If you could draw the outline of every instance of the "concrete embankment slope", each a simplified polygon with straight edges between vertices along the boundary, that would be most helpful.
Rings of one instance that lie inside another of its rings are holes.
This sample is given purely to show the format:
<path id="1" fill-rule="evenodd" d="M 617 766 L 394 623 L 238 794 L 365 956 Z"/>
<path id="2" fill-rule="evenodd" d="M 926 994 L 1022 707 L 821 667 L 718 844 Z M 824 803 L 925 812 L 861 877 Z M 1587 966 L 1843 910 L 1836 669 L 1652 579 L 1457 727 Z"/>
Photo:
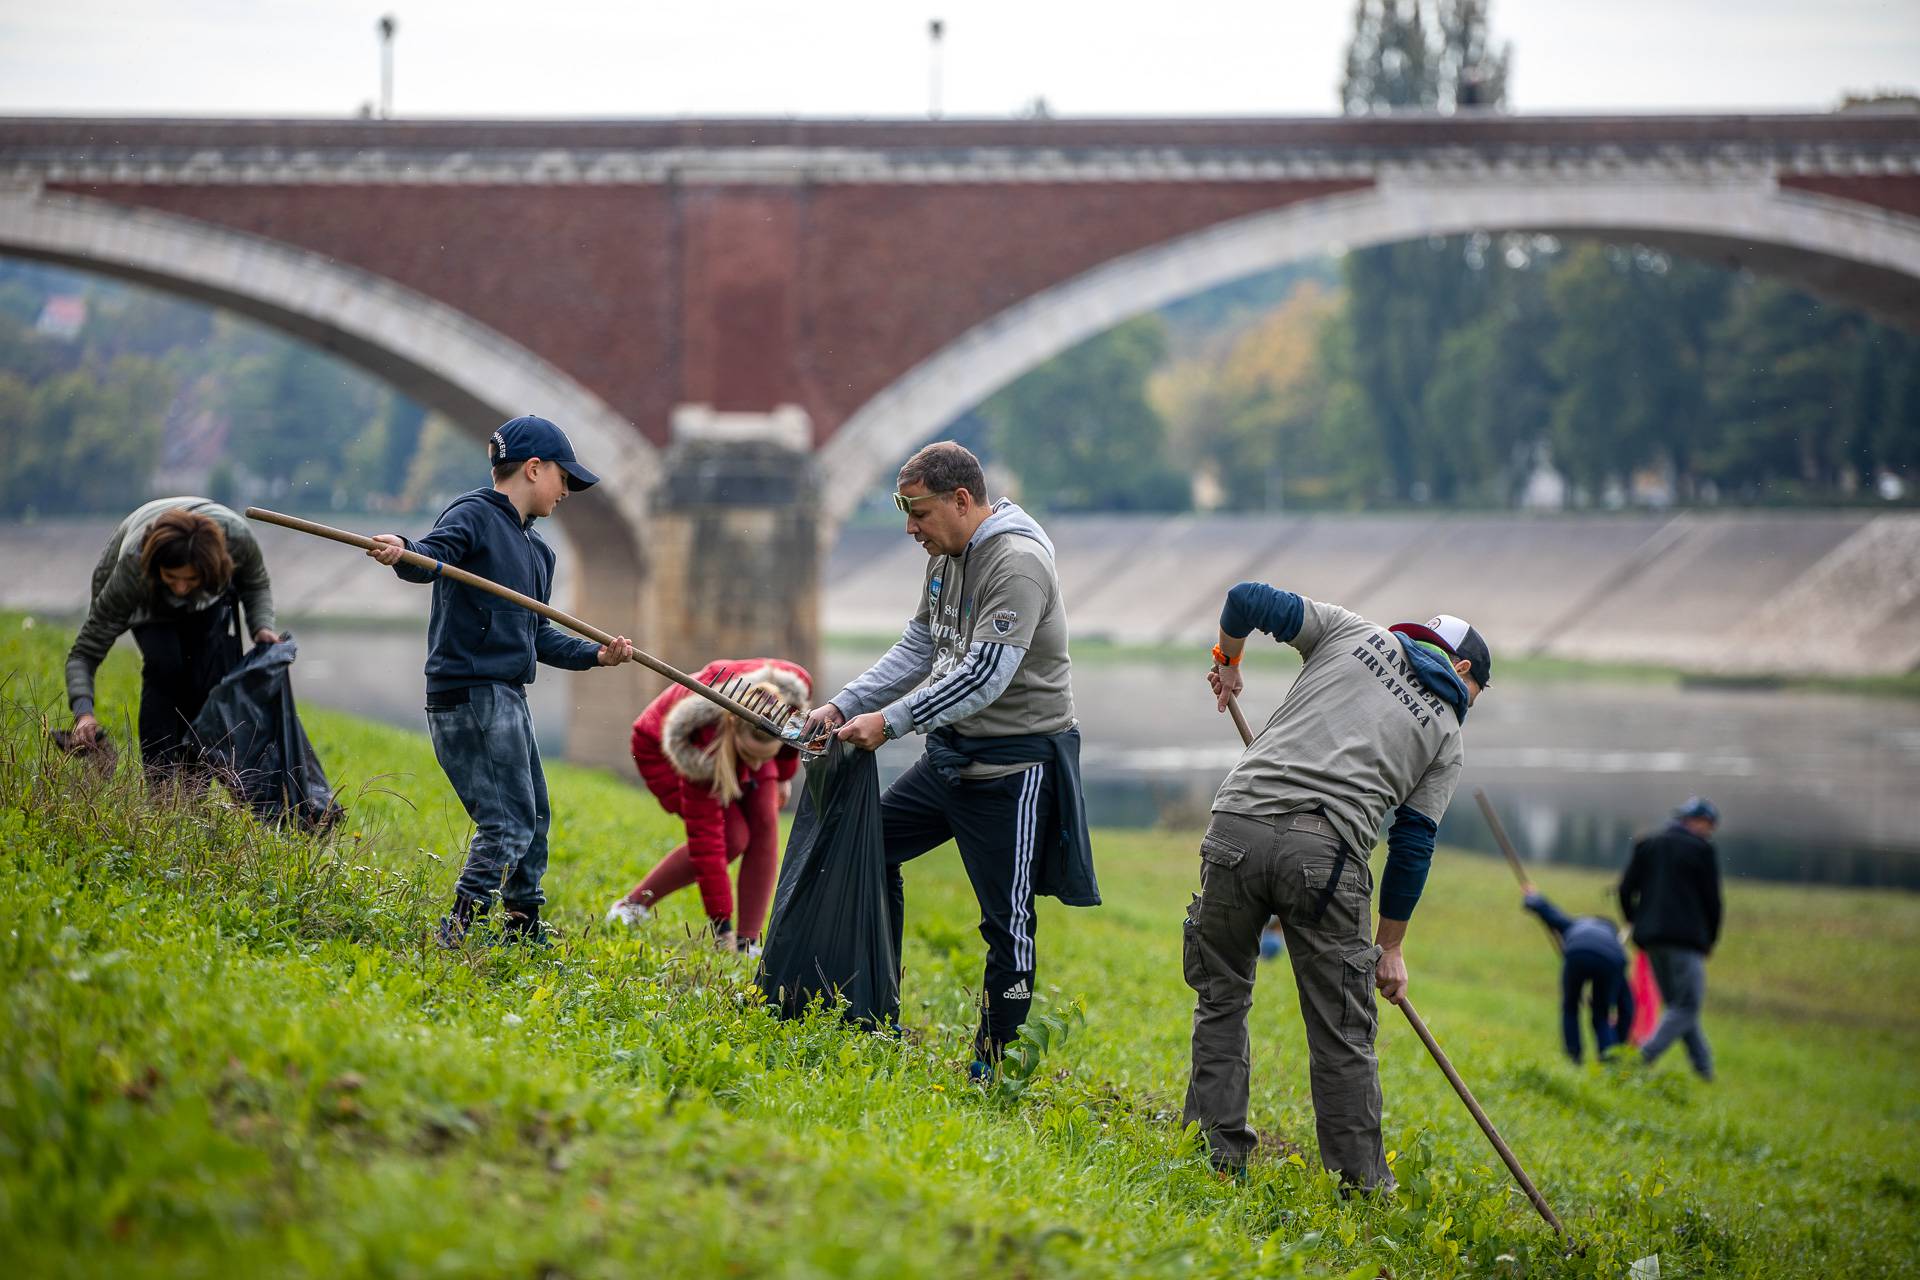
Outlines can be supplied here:
<path id="1" fill-rule="evenodd" d="M 1575 515 L 1059 517 L 1049 520 L 1075 636 L 1131 644 L 1207 644 L 1225 591 L 1241 579 L 1262 579 L 1385 621 L 1456 612 L 1481 626 L 1498 653 L 1657 664 L 1713 673 L 1792 672 L 1853 675 L 1901 673 L 1920 669 L 1920 514 L 1828 513 Z M 273 527 L 258 529 L 283 616 L 425 620 L 424 596 L 346 549 Z M 844 530 L 828 559 L 822 614 L 829 633 L 895 634 L 912 611 L 924 554 L 895 526 Z M 90 572 L 115 523 L 105 518 L 0 524 L 0 606 L 73 616 L 85 608 Z M 562 558 L 557 597 L 567 597 L 563 520 L 551 536 Z M 333 522 L 368 528 L 395 525 L 395 517 L 338 517 Z M 401 518 L 398 527 L 418 531 L 426 522 Z"/>
<path id="2" fill-rule="evenodd" d="M 1225 591 L 1241 579 L 1265 580 L 1385 621 L 1457 612 L 1481 626 L 1498 653 L 1657 664 L 1713 673 L 1894 674 L 1920 669 L 1920 514 L 1827 513 L 1570 515 L 1066 517 L 1049 520 L 1075 636 L 1132 644 L 1207 644 Z M 861 528 L 842 534 L 829 563 L 824 619 L 830 632 L 876 634 L 898 631 L 909 611 L 924 554 L 895 528 Z"/>

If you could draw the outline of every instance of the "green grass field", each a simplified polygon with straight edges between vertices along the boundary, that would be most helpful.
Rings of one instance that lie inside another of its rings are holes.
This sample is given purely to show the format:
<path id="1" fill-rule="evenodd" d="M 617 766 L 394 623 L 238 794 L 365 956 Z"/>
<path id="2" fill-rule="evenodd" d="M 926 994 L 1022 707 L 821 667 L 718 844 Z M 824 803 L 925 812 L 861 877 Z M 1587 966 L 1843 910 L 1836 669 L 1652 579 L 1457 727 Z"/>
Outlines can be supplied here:
<path id="1" fill-rule="evenodd" d="M 326 844 L 269 830 L 215 802 L 169 803 L 50 755 L 42 727 L 64 717 L 57 677 L 68 633 L 0 614 L 5 729 L 0 732 L 0 944 L 8 1034 L 0 1051 L 0 1225 L 11 1275 L 698 1276 L 1625 1275 L 1631 1260 L 1658 1252 L 1663 1276 L 1890 1276 L 1920 1267 L 1920 1180 L 1909 1160 L 1920 1123 L 1920 900 L 1909 895 L 1733 884 L 1727 943 L 1713 961 L 1708 1013 L 1722 1080 L 1700 1086 L 1676 1054 L 1652 1072 L 1567 1065 L 1555 1045 L 1555 960 L 1500 863 L 1442 852 L 1408 941 L 1414 1000 L 1585 1251 L 1563 1256 L 1397 1014 L 1383 1008 L 1382 1074 L 1401 1193 L 1389 1203 L 1342 1203 L 1314 1159 L 1302 1037 L 1285 968 L 1268 967 L 1256 996 L 1254 1123 L 1273 1139 L 1244 1186 L 1215 1181 L 1194 1137 L 1178 1128 L 1191 998 L 1179 975 L 1180 920 L 1196 877 L 1193 833 L 1101 833 L 1095 844 L 1108 905 L 1094 911 L 1041 907 L 1041 1015 L 1084 1007 L 1084 1023 L 1050 1047 L 1025 1089 L 981 1094 L 964 1081 L 980 952 L 971 897 L 950 850 L 911 866 L 904 1041 L 859 1034 L 827 1016 L 781 1024 L 756 1005 L 747 961 L 708 955 L 689 940 L 698 904 L 685 894 L 639 935 L 603 933 L 600 912 L 677 838 L 645 793 L 603 773 L 555 766 L 551 916 L 565 936 L 557 948 L 442 954 L 424 941 L 455 873 L 466 824 L 422 737 L 320 712 L 308 724 L 352 814 Z M 130 654 L 116 652 L 104 673 L 102 716 L 123 733 L 137 687 Z M 1542 884 L 1571 910 L 1603 908 L 1604 878 L 1546 867 Z"/>

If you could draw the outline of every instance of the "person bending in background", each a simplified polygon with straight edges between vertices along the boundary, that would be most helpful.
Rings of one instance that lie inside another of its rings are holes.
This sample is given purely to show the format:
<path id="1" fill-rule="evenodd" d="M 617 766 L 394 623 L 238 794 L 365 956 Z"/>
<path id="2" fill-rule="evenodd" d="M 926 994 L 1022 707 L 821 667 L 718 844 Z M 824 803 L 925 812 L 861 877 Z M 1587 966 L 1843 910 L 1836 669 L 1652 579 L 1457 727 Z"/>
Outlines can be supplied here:
<path id="1" fill-rule="evenodd" d="M 1636 1009 L 1627 976 L 1627 955 L 1614 922 L 1602 916 L 1568 917 L 1530 883 L 1525 889 L 1523 907 L 1539 916 L 1561 943 L 1563 961 L 1561 971 L 1561 1027 L 1566 1054 L 1577 1064 L 1583 1057 L 1578 1015 L 1584 997 L 1588 1002 L 1597 1058 L 1604 1058 L 1613 1047 L 1628 1043 Z"/>
<path id="2" fill-rule="evenodd" d="M 776 882 L 779 854 L 778 820 L 798 766 L 798 752 L 676 683 L 655 698 L 634 722 L 631 741 L 632 756 L 647 786 L 666 811 L 682 820 L 687 838 L 607 911 L 607 922 L 636 925 L 650 916 L 653 903 L 697 882 L 714 939 L 721 948 L 759 954 L 761 933 Z M 701 669 L 696 678 L 712 686 L 742 679 L 750 689 L 796 708 L 805 708 L 811 701 L 811 678 L 803 666 L 778 659 L 718 660 Z M 739 861 L 737 904 L 727 867 Z"/>
<path id="3" fill-rule="evenodd" d="M 150 774 L 199 765 L 200 753 L 190 728 L 212 689 L 239 663 L 242 653 L 240 613 L 256 643 L 278 642 L 270 583 L 263 557 L 246 521 L 230 509 L 201 497 L 175 497 L 146 503 L 121 521 L 93 571 L 88 611 L 66 660 L 66 680 L 76 745 L 91 749 L 99 739 L 93 677 L 119 635 L 130 630 L 143 657 L 138 732 L 142 760 Z"/>

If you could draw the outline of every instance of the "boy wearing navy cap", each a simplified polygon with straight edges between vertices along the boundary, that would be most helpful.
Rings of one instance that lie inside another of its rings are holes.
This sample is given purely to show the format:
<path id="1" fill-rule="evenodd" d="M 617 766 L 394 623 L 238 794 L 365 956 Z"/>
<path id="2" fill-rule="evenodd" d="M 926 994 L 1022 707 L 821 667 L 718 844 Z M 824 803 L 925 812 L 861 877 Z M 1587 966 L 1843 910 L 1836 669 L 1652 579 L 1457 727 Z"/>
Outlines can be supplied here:
<path id="1" fill-rule="evenodd" d="M 565 433 L 545 418 L 528 415 L 504 423 L 488 440 L 494 485 L 461 495 L 441 513 L 431 533 L 416 542 L 391 533 L 376 536 L 368 554 L 407 581 L 433 584 L 426 667 L 428 725 L 438 760 L 476 827 L 450 910 L 435 934 L 442 946 L 457 947 L 497 894 L 503 902 L 507 938 L 541 943 L 540 912 L 550 813 L 546 786 L 524 687 L 535 679 L 537 661 L 574 671 L 631 660 L 632 642 L 623 636 L 607 647 L 566 635 L 544 618 L 518 605 L 398 561 L 404 549 L 459 567 L 545 602 L 549 599 L 556 555 L 532 527 L 535 519 L 551 514 L 568 495 L 591 487 L 598 478 L 579 462 Z"/>

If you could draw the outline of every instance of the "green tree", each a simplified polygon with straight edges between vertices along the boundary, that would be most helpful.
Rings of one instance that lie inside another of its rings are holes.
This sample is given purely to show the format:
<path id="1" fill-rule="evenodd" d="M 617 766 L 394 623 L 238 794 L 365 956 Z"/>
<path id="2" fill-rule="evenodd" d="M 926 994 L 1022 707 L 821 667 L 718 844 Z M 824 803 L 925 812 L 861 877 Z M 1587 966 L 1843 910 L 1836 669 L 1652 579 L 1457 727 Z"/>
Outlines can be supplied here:
<path id="1" fill-rule="evenodd" d="M 1648 465 L 1669 467 L 1685 492 L 1695 476 L 1699 443 L 1710 428 L 1711 411 L 1705 400 L 1707 351 L 1730 277 L 1725 272 L 1673 260 L 1647 249 L 1587 243 L 1576 247 L 1552 273 L 1545 287 L 1556 319 L 1545 361 L 1560 386 L 1550 414 L 1554 456 L 1575 482 L 1592 493 Z"/>
<path id="2" fill-rule="evenodd" d="M 1451 237 L 1358 250 L 1345 257 L 1344 274 L 1349 299 L 1345 334 L 1339 337 L 1351 385 L 1337 397 L 1351 426 L 1379 455 L 1385 496 L 1395 500 L 1455 497 L 1462 458 L 1486 455 L 1487 442 L 1461 442 L 1440 433 L 1457 429 L 1428 418 L 1428 387 L 1435 377 L 1445 336 L 1484 309 L 1489 291 L 1484 262 L 1470 261 L 1468 239 Z M 1500 106 L 1503 100 L 1511 50 L 1491 47 L 1486 4 L 1473 0 L 1442 0 L 1431 25 L 1419 0 L 1359 0 L 1342 86 L 1342 105 L 1346 114 Z"/>
<path id="3" fill-rule="evenodd" d="M 1714 368 L 1714 434 L 1701 459 L 1719 482 L 1757 496 L 1769 490 L 1833 491 L 1864 454 L 1870 465 L 1879 423 L 1866 420 L 1872 400 L 1888 380 L 1860 360 L 1869 326 L 1863 315 L 1823 303 L 1784 284 L 1758 280 L 1744 289 L 1718 329 Z"/>
<path id="4" fill-rule="evenodd" d="M 995 454 L 1020 478 L 1023 495 L 1038 506 L 1057 511 L 1114 510 L 1177 510 L 1188 505 L 1188 480 L 1166 461 L 1165 427 L 1146 395 L 1146 379 L 1168 351 L 1164 326 L 1157 316 L 1142 316 L 1084 342 L 1016 380 L 982 405 L 982 413 L 991 423 Z"/>
<path id="5" fill-rule="evenodd" d="M 21 464 L 7 490 L 12 513 L 50 513 L 106 511 L 138 503 L 159 457 L 166 412 L 173 399 L 174 379 L 157 361 L 125 355 L 116 360 L 98 377 L 88 370 L 77 370 L 39 385 L 26 406 L 18 448 Z"/>

